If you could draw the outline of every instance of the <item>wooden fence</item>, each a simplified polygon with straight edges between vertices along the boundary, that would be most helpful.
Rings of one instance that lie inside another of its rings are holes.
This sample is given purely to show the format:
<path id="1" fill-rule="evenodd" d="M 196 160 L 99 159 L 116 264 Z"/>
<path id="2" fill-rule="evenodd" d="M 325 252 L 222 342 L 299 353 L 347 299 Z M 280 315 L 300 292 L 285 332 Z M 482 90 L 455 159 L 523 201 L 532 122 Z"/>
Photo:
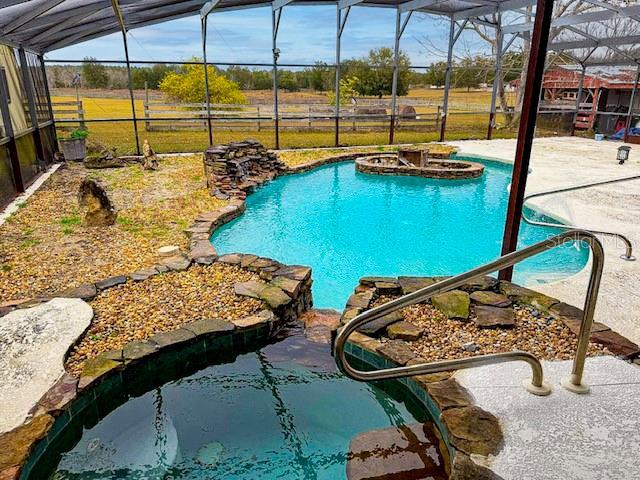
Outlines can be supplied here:
<path id="1" fill-rule="evenodd" d="M 144 101 L 144 122 L 147 131 L 207 130 L 207 116 L 210 112 L 212 126 L 218 130 L 234 130 L 239 129 L 260 131 L 274 128 L 275 111 L 272 104 L 211 104 L 207 113 L 206 103 L 171 103 L 159 101 Z M 335 127 L 335 111 L 333 106 L 325 104 L 280 104 L 278 109 L 279 129 L 283 130 L 302 131 L 327 130 Z M 340 114 L 341 129 L 355 131 L 366 131 L 385 130 L 389 128 L 390 114 L 390 106 L 379 101 L 341 107 Z M 396 128 L 407 130 L 430 130 L 439 128 L 440 117 L 439 106 L 436 112 L 424 113 L 407 112 L 402 109 L 410 104 L 403 102 L 396 113 Z"/>
<path id="2" fill-rule="evenodd" d="M 85 113 L 81 99 L 76 101 L 72 101 L 52 102 L 53 115 L 55 120 L 63 120 L 66 122 L 77 122 L 80 128 L 86 129 Z"/>

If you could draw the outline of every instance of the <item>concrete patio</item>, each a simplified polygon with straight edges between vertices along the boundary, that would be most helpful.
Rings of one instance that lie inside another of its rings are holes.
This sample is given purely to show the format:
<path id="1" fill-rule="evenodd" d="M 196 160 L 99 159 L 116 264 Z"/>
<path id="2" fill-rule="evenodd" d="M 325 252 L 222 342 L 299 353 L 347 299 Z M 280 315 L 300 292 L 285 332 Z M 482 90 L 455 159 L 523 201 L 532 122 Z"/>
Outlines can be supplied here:
<path id="1" fill-rule="evenodd" d="M 549 397 L 538 397 L 527 393 L 520 382 L 532 374 L 526 365 L 510 363 L 461 371 L 456 374 L 457 381 L 471 392 L 478 406 L 496 415 L 501 423 L 505 439 L 504 446 L 498 455 L 489 459 L 489 468 L 505 479 L 532 480 L 587 480 L 594 479 L 625 480 L 636 478 L 640 467 L 638 448 L 640 441 L 640 407 L 637 400 L 640 393 L 640 369 L 624 361 L 611 357 L 596 357 L 587 360 L 584 379 L 592 389 L 587 395 L 577 395 L 562 388 L 558 382 L 571 372 L 571 361 L 543 362 L 546 380 L 552 384 L 553 392 Z"/>

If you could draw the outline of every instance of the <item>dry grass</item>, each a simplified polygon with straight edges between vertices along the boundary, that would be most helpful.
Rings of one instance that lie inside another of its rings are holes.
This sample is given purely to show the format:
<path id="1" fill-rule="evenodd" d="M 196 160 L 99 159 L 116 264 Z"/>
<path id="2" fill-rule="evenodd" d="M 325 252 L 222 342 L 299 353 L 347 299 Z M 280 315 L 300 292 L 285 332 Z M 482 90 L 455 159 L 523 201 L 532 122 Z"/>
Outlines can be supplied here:
<path id="1" fill-rule="evenodd" d="M 203 177 L 201 160 L 199 156 L 162 158 L 160 170 L 155 172 L 143 171 L 138 164 L 119 169 L 87 171 L 81 164 L 71 164 L 58 170 L 0 229 L 0 300 L 6 300 L 53 293 L 88 282 L 99 280 L 117 274 L 125 274 L 156 263 L 156 249 L 169 243 L 186 247 L 186 238 L 183 231 L 198 213 L 215 208 L 225 203 L 208 196 Z M 117 223 L 109 227 L 91 228 L 83 226 L 76 196 L 80 182 L 88 174 L 103 178 L 119 211 Z"/>
<path id="2" fill-rule="evenodd" d="M 488 113 L 477 113 L 477 109 L 488 110 L 491 92 L 454 89 L 450 94 L 451 112 L 447 128 L 447 140 L 483 138 L 487 135 Z M 131 102 L 124 91 L 87 90 L 81 93 L 86 119 L 131 118 Z M 157 152 L 194 152 L 204 150 L 209 144 L 207 131 L 180 131 L 146 132 L 143 120 L 138 125 L 141 140 L 148 139 Z M 88 124 L 93 141 L 118 148 L 119 154 L 135 153 L 135 139 L 131 122 L 97 122 Z M 333 121 L 326 124 L 326 130 L 316 131 L 302 131 L 280 130 L 280 148 L 334 147 Z M 214 128 L 215 143 L 225 143 L 254 137 L 268 148 L 275 148 L 273 126 L 265 121 L 260 132 L 256 128 L 234 127 L 234 132 Z M 349 125 L 344 123 L 339 142 L 345 146 L 368 145 L 384 145 L 389 142 L 387 126 L 384 122 L 376 122 L 377 126 L 383 128 L 378 131 L 366 130 L 353 132 L 348 129 Z M 437 140 L 439 135 L 434 127 L 425 125 L 418 131 L 405 131 L 401 129 L 396 132 L 395 143 L 423 143 Z M 410 92 L 410 97 L 424 100 L 424 105 L 417 107 L 418 113 L 434 113 L 442 100 L 442 90 L 416 89 Z M 328 103 L 324 92 L 279 92 L 282 105 L 297 103 Z M 270 104 L 272 99 L 270 90 L 245 92 L 250 102 Z M 61 90 L 59 96 L 54 96 L 53 101 L 66 101 L 76 99 L 68 90 Z M 142 118 L 143 106 L 143 92 L 136 92 L 136 110 Z M 514 131 L 497 130 L 496 138 L 513 137 Z M 497 118 L 499 126 L 505 119 Z M 123 98 L 112 98 L 120 94 Z M 402 106 L 402 98 L 398 101 Z"/>

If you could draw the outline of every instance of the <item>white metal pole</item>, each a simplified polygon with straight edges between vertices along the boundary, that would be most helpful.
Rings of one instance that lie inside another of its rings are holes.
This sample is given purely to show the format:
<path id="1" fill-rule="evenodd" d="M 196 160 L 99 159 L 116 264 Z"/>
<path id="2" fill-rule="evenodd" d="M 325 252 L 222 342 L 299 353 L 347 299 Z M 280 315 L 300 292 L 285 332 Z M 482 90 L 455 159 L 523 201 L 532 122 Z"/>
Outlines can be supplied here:
<path id="1" fill-rule="evenodd" d="M 502 31 L 502 19 L 501 15 L 498 15 L 498 22 L 496 26 L 496 41 L 495 74 L 492 89 L 492 93 L 490 110 L 489 123 L 487 134 L 487 139 L 490 140 L 496 123 L 496 111 L 497 95 L 502 83 L 502 63 L 503 43 L 504 37 Z"/>
<path id="2" fill-rule="evenodd" d="M 203 57 L 203 63 L 205 87 L 205 98 L 206 104 L 207 122 L 209 145 L 213 145 L 213 136 L 211 114 L 211 107 L 209 83 L 207 56 L 207 25 L 208 13 L 202 17 L 201 22 L 202 41 Z"/>
<path id="3" fill-rule="evenodd" d="M 631 94 L 630 103 L 628 108 L 627 117 L 624 135 L 624 140 L 625 144 L 628 141 L 629 133 L 631 126 L 632 117 L 633 113 L 636 94 L 638 87 L 639 82 L 640 84 L 640 65 L 639 63 L 636 75 Z"/>
<path id="4" fill-rule="evenodd" d="M 273 64 L 272 71 L 273 69 L 273 101 L 274 119 L 275 141 L 275 149 L 280 149 L 279 134 L 278 91 L 278 77 L 277 62 L 279 54 L 277 47 L 277 36 L 282 8 L 279 8 L 272 11 L 272 42 Z"/>
<path id="5" fill-rule="evenodd" d="M 397 101 L 397 88 L 399 64 L 399 50 L 401 31 L 400 32 L 401 14 L 400 9 L 396 7 L 396 15 L 395 38 L 394 46 L 393 67 L 392 87 L 391 98 L 391 117 L 389 135 L 389 144 L 394 144 L 394 134 L 396 117 Z"/>
<path id="6" fill-rule="evenodd" d="M 340 105 L 340 79 L 341 73 L 340 69 L 341 55 L 341 35 L 342 31 L 341 18 L 341 11 L 339 3 L 337 3 L 336 8 L 336 57 L 335 62 L 336 66 L 335 77 L 335 146 L 339 147 L 339 127 Z"/>

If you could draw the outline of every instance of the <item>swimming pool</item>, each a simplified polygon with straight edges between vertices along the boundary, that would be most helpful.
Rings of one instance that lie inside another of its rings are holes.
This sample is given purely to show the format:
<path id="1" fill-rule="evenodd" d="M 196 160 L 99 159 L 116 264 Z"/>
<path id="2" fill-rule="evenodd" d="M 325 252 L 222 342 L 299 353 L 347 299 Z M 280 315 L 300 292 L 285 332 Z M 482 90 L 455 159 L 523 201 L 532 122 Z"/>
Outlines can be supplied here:
<path id="1" fill-rule="evenodd" d="M 280 177 L 248 196 L 246 213 L 214 232 L 212 242 L 219 253 L 244 252 L 277 259 L 283 262 L 312 266 L 314 303 L 317 307 L 342 309 L 347 298 L 363 275 L 409 275 L 428 276 L 457 274 L 495 258 L 500 254 L 511 173 L 511 165 L 481 159 L 486 168 L 483 177 L 470 180 L 441 180 L 412 177 L 379 176 L 356 172 L 352 161 L 328 165 L 306 173 Z M 574 274 L 583 268 L 588 258 L 588 250 L 574 245 L 555 249 L 524 262 L 515 268 L 515 282 L 531 285 L 545 282 Z M 559 229 L 537 227 L 522 223 L 519 241 L 520 246 L 529 245 L 558 233 Z"/>
<path id="2" fill-rule="evenodd" d="M 298 327 L 281 341 L 238 356 L 233 362 L 206 367 L 197 372 L 160 385 L 138 396 L 132 396 L 123 404 L 83 431 L 79 440 L 72 441 L 74 447 L 59 457 L 52 479 L 154 479 L 295 480 L 304 479 L 331 480 L 345 478 L 350 442 L 360 434 L 382 428 L 429 421 L 426 410 L 408 397 L 345 378 L 337 371 L 328 345 L 312 343 L 305 339 Z M 425 471 L 435 479 L 445 478 L 445 461 L 439 452 L 438 438 L 434 434 L 422 446 L 429 457 Z"/>

